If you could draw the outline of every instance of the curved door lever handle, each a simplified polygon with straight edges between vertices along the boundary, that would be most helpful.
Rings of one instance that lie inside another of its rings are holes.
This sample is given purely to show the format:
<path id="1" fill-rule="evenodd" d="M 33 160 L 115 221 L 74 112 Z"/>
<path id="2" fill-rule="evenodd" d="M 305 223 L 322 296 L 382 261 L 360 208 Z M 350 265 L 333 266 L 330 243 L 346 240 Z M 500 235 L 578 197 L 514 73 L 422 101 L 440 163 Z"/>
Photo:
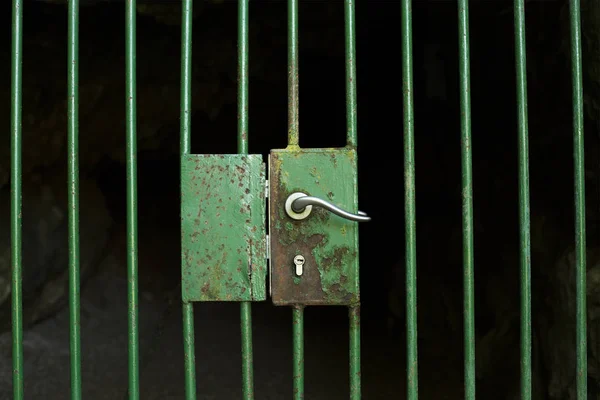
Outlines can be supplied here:
<path id="1" fill-rule="evenodd" d="M 306 218 L 311 212 L 313 206 L 319 206 L 343 218 L 358 222 L 367 222 L 372 219 L 365 213 L 360 211 L 356 214 L 350 213 L 320 198 L 309 196 L 304 193 L 298 192 L 294 192 L 286 199 L 285 209 L 289 217 L 298 220 Z"/>

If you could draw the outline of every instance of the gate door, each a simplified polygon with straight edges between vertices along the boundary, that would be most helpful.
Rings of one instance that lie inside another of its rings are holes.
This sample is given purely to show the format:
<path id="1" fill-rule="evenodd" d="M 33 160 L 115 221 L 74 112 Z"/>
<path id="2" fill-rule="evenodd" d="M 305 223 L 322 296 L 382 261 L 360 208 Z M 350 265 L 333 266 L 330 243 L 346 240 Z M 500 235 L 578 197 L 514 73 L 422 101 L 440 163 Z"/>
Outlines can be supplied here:
<path id="1" fill-rule="evenodd" d="M 288 69 L 289 73 L 288 91 L 289 107 L 288 147 L 271 151 L 268 160 L 268 174 L 262 155 L 248 154 L 248 1 L 239 1 L 239 48 L 238 155 L 190 154 L 191 62 L 191 1 L 184 2 L 182 31 L 181 188 L 182 294 L 184 308 L 184 326 L 187 399 L 195 398 L 194 344 L 192 302 L 229 301 L 241 302 L 242 328 L 243 398 L 253 398 L 252 338 L 251 333 L 251 302 L 266 300 L 268 293 L 275 305 L 293 307 L 294 353 L 293 374 L 295 399 L 304 398 L 303 308 L 310 305 L 349 306 L 350 354 L 350 398 L 360 399 L 360 347 L 358 237 L 358 223 L 371 220 L 366 214 L 358 210 L 357 164 L 356 141 L 356 92 L 354 38 L 354 3 L 349 1 L 344 2 L 345 14 L 347 101 L 347 145 L 342 148 L 303 149 L 299 147 L 298 89 L 298 1 L 290 0 L 289 5 Z"/>

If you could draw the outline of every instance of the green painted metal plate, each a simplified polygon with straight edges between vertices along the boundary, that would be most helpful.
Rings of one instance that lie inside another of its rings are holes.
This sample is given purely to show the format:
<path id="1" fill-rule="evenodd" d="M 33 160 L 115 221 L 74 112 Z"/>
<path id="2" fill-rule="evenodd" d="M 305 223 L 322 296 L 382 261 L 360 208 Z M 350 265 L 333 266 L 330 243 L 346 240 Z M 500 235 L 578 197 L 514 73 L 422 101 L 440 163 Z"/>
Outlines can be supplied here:
<path id="1" fill-rule="evenodd" d="M 350 148 L 332 149 L 309 149 L 289 148 L 271 151 L 269 159 L 269 207 L 270 265 L 271 271 L 270 280 L 272 301 L 276 305 L 351 305 L 359 302 L 358 227 L 358 223 L 338 216 L 320 207 L 313 206 L 311 214 L 304 220 L 295 220 L 289 217 L 285 210 L 285 201 L 291 193 L 300 192 L 323 199 L 351 213 L 357 213 L 357 188 L 356 151 Z M 299 278 L 295 273 L 294 257 L 299 254 L 304 257 L 303 273 Z"/>
<path id="2" fill-rule="evenodd" d="M 188 155 L 181 157 L 181 174 L 182 296 L 184 302 L 203 301 L 266 301 L 266 275 L 267 271 L 266 234 L 265 166 L 260 155 Z"/>

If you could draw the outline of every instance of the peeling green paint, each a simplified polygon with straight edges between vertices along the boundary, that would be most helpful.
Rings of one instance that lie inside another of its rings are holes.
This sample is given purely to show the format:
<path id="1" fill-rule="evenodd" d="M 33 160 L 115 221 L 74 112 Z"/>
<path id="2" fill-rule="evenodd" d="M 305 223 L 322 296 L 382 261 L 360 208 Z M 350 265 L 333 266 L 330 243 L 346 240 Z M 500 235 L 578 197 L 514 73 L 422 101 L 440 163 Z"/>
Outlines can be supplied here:
<path id="1" fill-rule="evenodd" d="M 357 213 L 357 179 L 355 150 L 351 148 L 333 148 L 305 149 L 289 146 L 285 149 L 270 151 L 270 214 L 272 230 L 270 234 L 271 248 L 272 300 L 275 305 L 350 305 L 359 303 L 358 230 L 357 222 L 347 220 L 318 207 L 313 207 L 311 214 L 304 220 L 293 220 L 286 213 L 284 207 L 287 197 L 294 192 L 301 192 L 327 200 L 350 212 Z M 296 254 L 302 254 L 306 260 L 302 277 L 295 276 L 293 259 Z"/>
<path id="2" fill-rule="evenodd" d="M 182 199 L 182 296 L 184 302 L 197 301 L 262 301 L 266 299 L 266 236 L 265 221 L 266 216 L 265 197 L 265 166 L 260 155 L 237 155 L 182 155 L 181 195 Z"/>

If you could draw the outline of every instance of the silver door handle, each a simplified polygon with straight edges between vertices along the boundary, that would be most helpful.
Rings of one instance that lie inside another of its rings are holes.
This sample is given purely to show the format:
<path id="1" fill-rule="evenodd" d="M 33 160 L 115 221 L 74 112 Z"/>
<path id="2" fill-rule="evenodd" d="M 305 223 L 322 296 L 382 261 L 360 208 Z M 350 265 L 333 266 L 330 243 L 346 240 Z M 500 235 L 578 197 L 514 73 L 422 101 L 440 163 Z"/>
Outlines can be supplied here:
<path id="1" fill-rule="evenodd" d="M 296 192 L 288 196 L 285 205 L 286 212 L 292 219 L 301 220 L 307 217 L 311 212 L 313 206 L 319 206 L 343 218 L 358 222 L 367 222 L 372 219 L 364 212 L 360 211 L 356 214 L 350 213 L 322 199 L 313 196 L 309 196 L 304 193 Z"/>

